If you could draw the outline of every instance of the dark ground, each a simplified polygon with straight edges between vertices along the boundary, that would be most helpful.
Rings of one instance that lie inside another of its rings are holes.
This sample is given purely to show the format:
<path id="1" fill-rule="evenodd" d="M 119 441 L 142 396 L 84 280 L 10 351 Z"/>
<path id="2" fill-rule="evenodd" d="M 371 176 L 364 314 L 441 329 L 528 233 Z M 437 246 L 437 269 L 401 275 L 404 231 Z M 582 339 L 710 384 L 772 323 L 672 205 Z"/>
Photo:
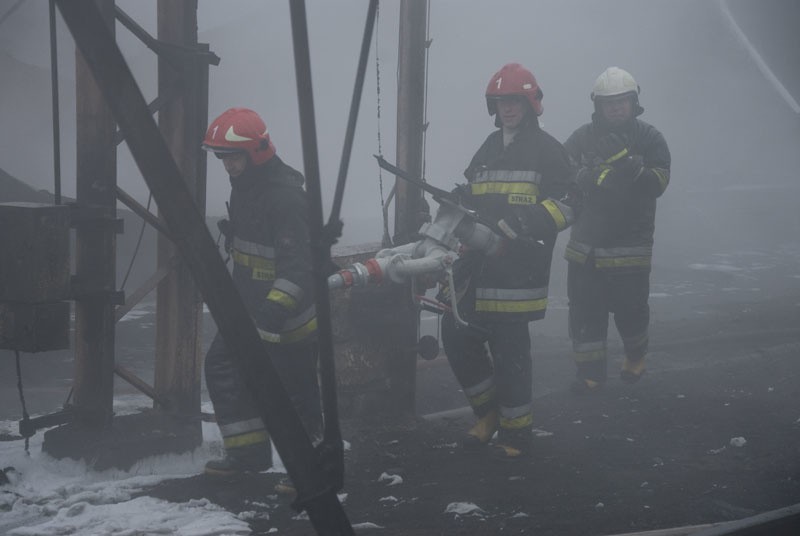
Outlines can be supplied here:
<path id="1" fill-rule="evenodd" d="M 556 297 L 547 320 L 534 327 L 535 392 L 533 457 L 522 463 L 495 462 L 482 453 L 467 453 L 456 446 L 472 419 L 444 358 L 420 363 L 417 378 L 419 419 L 410 425 L 389 427 L 344 421 L 344 437 L 351 445 L 346 455 L 345 511 L 359 533 L 431 535 L 533 534 L 538 535 L 602 535 L 721 523 L 800 503 L 800 301 L 795 250 L 780 261 L 773 252 L 770 263 L 756 252 L 741 253 L 761 259 L 739 274 L 726 271 L 730 258 L 711 270 L 699 264 L 692 271 L 663 269 L 654 280 L 652 342 L 648 373 L 636 386 L 623 385 L 616 377 L 620 359 L 610 364 L 611 381 L 597 396 L 577 397 L 567 391 L 572 372 L 565 332 L 565 309 Z M 235 512 L 256 512 L 250 523 L 256 534 L 315 534 L 309 521 L 292 510 L 289 501 L 271 492 L 281 475 L 263 474 L 224 484 L 201 476 L 161 484 L 149 494 L 177 501 L 205 497 Z M 481 511 L 466 515 L 445 512 L 451 503 L 473 503 Z M 384 473 L 402 476 L 402 483 L 393 486 L 379 478 Z M 745 438 L 744 446 L 733 446 L 732 438 Z"/>
<path id="2" fill-rule="evenodd" d="M 595 536 L 720 523 L 800 503 L 800 249 L 796 234 L 800 224 L 797 190 L 725 193 L 725 206 L 738 217 L 725 224 L 698 226 L 696 216 L 709 202 L 697 196 L 669 206 L 673 218 L 663 222 L 651 287 L 651 345 L 646 376 L 632 387 L 617 380 L 620 344 L 614 329 L 610 328 L 611 379 L 604 392 L 590 398 L 576 397 L 567 392 L 573 373 L 566 330 L 565 267 L 559 256 L 554 261 L 548 317 L 533 324 L 535 438 L 532 457 L 522 464 L 504 464 L 458 449 L 457 442 L 472 421 L 445 357 L 419 362 L 417 372 L 417 420 L 404 426 L 376 425 L 357 420 L 343 421 L 343 437 L 347 441 L 344 510 L 359 532 L 393 535 L 459 535 L 524 534 L 542 536 Z M 217 482 L 201 475 L 162 483 L 147 494 L 179 502 L 204 497 L 249 520 L 255 534 L 313 535 L 309 520 L 291 509 L 290 501 L 273 493 L 273 485 L 283 474 L 265 473 L 233 482 Z M 69 390 L 73 365 L 69 352 L 25 356 L 23 363 L 28 410 L 32 415 L 57 410 Z M 153 312 L 117 326 L 116 359 L 148 381 L 152 380 Z M 0 359 L 0 411 L 5 419 L 19 419 L 13 358 Z M 748 224 L 747 209 L 760 220 L 781 217 L 766 235 Z M 474 503 L 481 511 L 465 515 L 445 511 L 451 503 Z M 117 384 L 117 395 L 129 395 L 135 391 L 122 381 Z M 397 486 L 379 478 L 383 473 L 403 477 Z M 744 438 L 743 447 L 732 446 L 733 438 Z M 206 343 L 214 333 L 209 325 Z"/>

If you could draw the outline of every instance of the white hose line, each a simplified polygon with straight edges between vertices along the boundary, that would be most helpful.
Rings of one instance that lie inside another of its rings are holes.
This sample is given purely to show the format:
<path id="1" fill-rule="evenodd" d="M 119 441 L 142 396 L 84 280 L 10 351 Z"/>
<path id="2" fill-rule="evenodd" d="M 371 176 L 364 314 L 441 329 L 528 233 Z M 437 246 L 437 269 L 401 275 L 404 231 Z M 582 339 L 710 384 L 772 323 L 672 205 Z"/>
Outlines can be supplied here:
<path id="1" fill-rule="evenodd" d="M 794 112 L 800 114 L 800 106 L 797 102 L 769 67 L 736 22 L 729 9 L 726 0 L 718 0 L 718 4 L 732 31 L 740 42 L 748 52 L 764 76 L 785 101 Z"/>

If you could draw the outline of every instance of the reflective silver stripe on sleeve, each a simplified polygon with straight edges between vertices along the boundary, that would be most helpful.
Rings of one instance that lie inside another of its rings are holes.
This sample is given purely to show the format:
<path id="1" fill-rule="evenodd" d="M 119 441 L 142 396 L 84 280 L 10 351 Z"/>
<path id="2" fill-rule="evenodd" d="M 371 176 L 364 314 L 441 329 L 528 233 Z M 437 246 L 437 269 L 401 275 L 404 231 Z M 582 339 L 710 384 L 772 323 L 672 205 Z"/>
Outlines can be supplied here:
<path id="1" fill-rule="evenodd" d="M 304 292 L 302 288 L 294 283 L 288 280 L 283 278 L 279 278 L 274 281 L 272 288 L 281 291 L 294 298 L 297 302 L 301 302 L 304 296 Z"/>
<path id="2" fill-rule="evenodd" d="M 500 413 L 503 418 L 510 419 L 514 419 L 531 413 L 532 409 L 532 403 L 528 403 L 523 405 L 511 408 L 500 406 Z"/>
<path id="3" fill-rule="evenodd" d="M 309 321 L 316 316 L 316 312 L 315 305 L 312 305 L 307 308 L 301 313 L 288 319 L 282 328 L 282 331 L 290 331 L 299 327 L 305 324 Z"/>
<path id="4" fill-rule="evenodd" d="M 233 243 L 233 248 L 241 252 L 249 255 L 253 255 L 269 259 L 275 259 L 275 249 L 261 244 L 244 240 L 238 237 L 235 237 Z"/>
<path id="5" fill-rule="evenodd" d="M 226 436 L 236 435 L 263 429 L 264 427 L 263 421 L 259 418 L 225 424 L 219 424 L 221 435 Z"/>
<path id="6" fill-rule="evenodd" d="M 542 178 L 541 174 L 535 171 L 527 170 L 480 170 L 475 177 L 474 182 L 524 182 L 540 184 Z"/>
<path id="7" fill-rule="evenodd" d="M 469 387 L 463 388 L 464 393 L 469 397 L 473 397 L 483 393 L 494 387 L 494 382 L 493 377 L 490 377 L 485 380 L 473 386 Z"/>

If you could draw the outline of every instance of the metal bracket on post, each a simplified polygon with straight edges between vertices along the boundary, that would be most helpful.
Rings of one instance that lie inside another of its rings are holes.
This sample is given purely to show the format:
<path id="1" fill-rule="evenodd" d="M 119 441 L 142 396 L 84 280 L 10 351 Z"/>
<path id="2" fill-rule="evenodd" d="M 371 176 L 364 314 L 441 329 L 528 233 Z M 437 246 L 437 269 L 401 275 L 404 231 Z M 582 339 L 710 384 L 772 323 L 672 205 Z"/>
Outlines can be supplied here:
<path id="1" fill-rule="evenodd" d="M 137 23 L 118 6 L 115 6 L 115 16 L 118 21 L 157 55 L 162 57 L 172 64 L 179 71 L 189 58 L 200 58 L 206 63 L 213 65 L 218 65 L 221 59 L 215 54 L 201 47 L 195 48 L 168 43 L 158 40 L 152 36 Z"/>
<path id="2" fill-rule="evenodd" d="M 32 418 L 25 418 L 17 422 L 20 436 L 27 438 L 33 436 L 37 430 L 44 428 L 48 428 L 68 423 L 74 419 L 75 415 L 74 406 L 66 406 L 61 410 L 53 413 Z"/>

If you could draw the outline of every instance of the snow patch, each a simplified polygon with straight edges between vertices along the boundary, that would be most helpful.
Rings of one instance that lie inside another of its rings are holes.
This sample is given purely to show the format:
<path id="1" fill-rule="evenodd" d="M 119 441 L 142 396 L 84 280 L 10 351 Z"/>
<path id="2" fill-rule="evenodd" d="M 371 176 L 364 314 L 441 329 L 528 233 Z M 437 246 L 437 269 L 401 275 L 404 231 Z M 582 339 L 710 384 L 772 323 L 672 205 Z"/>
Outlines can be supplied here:
<path id="1" fill-rule="evenodd" d="M 6 472 L 10 482 L 0 488 L 0 534 L 12 536 L 50 536 L 68 534 L 99 534 L 117 536 L 131 536 L 137 534 L 170 534 L 176 536 L 199 536 L 242 535 L 251 533 L 246 521 L 205 499 L 195 500 L 177 504 L 145 496 L 132 498 L 141 491 L 167 479 L 184 478 L 201 473 L 205 463 L 221 449 L 218 428 L 211 423 L 203 423 L 205 443 L 190 453 L 156 456 L 139 461 L 128 471 L 115 469 L 99 472 L 88 469 L 85 463 L 69 459 L 56 460 L 41 451 L 43 433 L 38 433 L 30 438 L 29 455 L 25 452 L 21 441 L 0 443 L 0 458 L 3 466 L 15 468 Z M 0 421 L 0 429 L 12 429 L 16 422 Z"/>
<path id="2" fill-rule="evenodd" d="M 453 513 L 459 515 L 477 515 L 482 516 L 486 514 L 486 512 L 478 506 L 473 503 L 465 502 L 455 502 L 447 505 L 444 513 Z"/>
<path id="3" fill-rule="evenodd" d="M 354 530 L 369 529 L 380 529 L 384 528 L 384 527 L 371 522 L 365 522 L 361 523 L 353 524 L 352 527 Z"/>
<path id="4" fill-rule="evenodd" d="M 378 479 L 379 482 L 388 481 L 387 486 L 391 486 L 401 484 L 403 483 L 403 478 L 399 475 L 394 474 L 390 474 L 386 472 L 383 472 Z"/>
<path id="5" fill-rule="evenodd" d="M 693 263 L 688 266 L 691 270 L 711 271 L 733 273 L 742 271 L 742 269 L 738 267 L 727 264 L 709 264 Z"/>
<path id="6" fill-rule="evenodd" d="M 747 443 L 746 439 L 743 437 L 732 437 L 729 442 L 732 447 L 738 447 L 736 448 L 742 447 Z"/>

